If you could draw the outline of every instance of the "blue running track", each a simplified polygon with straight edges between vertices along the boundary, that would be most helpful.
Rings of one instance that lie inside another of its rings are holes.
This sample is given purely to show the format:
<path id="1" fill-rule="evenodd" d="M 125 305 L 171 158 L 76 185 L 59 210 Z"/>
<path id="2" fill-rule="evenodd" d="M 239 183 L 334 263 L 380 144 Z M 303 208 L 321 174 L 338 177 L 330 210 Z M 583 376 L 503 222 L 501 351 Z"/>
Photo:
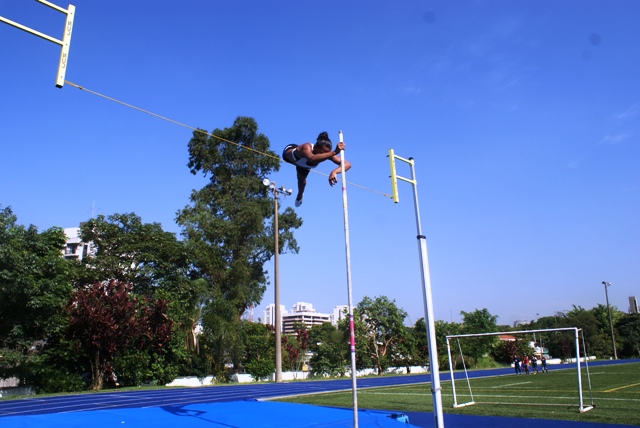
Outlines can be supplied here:
<path id="1" fill-rule="evenodd" d="M 156 428 L 181 426 L 185 428 L 206 427 L 283 427 L 352 427 L 352 411 L 287 403 L 257 401 L 271 398 L 323 392 L 351 390 L 351 379 L 284 383 L 248 384 L 207 387 L 64 395 L 58 396 L 9 400 L 0 400 L 0 428 L 61 427 L 152 427 Z M 535 428 L 546 427 L 571 428 L 601 428 L 624 427 L 617 425 L 531 419 L 491 417 L 445 414 L 445 426 L 450 428 L 473 427 L 504 427 Z M 434 422 L 433 413 L 407 413 L 411 425 L 403 425 L 389 416 L 394 412 L 361 411 L 359 415 L 360 427 L 415 426 L 432 427 Z M 358 389 L 425 383 L 430 384 L 430 375 L 413 375 L 358 379 Z M 507 375 L 513 374 L 513 369 L 496 369 L 469 372 L 470 377 L 481 377 Z M 640 360 L 595 361 L 588 366 L 640 362 Z M 450 381 L 449 372 L 441 372 L 441 381 Z M 550 370 L 567 369 L 567 364 L 560 366 L 549 366 Z M 463 373 L 455 373 L 456 379 L 463 377 Z"/>

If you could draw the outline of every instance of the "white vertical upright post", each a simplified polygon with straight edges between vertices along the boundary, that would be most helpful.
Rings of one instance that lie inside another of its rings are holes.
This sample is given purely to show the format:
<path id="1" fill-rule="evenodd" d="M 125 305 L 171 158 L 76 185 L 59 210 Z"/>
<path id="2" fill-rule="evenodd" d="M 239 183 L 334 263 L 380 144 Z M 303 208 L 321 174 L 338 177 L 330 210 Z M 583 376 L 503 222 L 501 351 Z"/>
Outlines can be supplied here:
<path id="1" fill-rule="evenodd" d="M 274 245 L 275 249 L 274 256 L 274 269 L 275 285 L 274 284 L 275 319 L 275 382 L 279 383 L 282 382 L 282 354 L 281 339 L 282 323 L 280 307 L 280 287 L 279 264 L 279 230 L 278 219 L 279 215 L 278 202 L 278 194 L 274 182 L 273 187 L 274 209 Z"/>
<path id="2" fill-rule="evenodd" d="M 583 403 L 582 386 L 580 359 L 579 340 L 578 329 L 574 327 L 574 336 L 576 352 L 576 358 L 577 378 L 578 382 L 579 402 L 579 410 L 582 414 L 584 407 Z"/>
<path id="3" fill-rule="evenodd" d="M 358 428 L 357 382 L 356 379 L 356 352 L 355 341 L 354 314 L 352 294 L 350 255 L 350 242 L 349 237 L 348 214 L 346 185 L 345 156 L 344 149 L 341 153 L 342 196 L 343 206 L 345 241 L 347 279 L 349 320 L 350 344 L 351 367 L 352 379 L 353 422 L 354 428 Z M 339 130 L 339 142 L 343 143 L 343 133 Z"/>
<path id="4" fill-rule="evenodd" d="M 61 9 L 60 11 L 66 14 L 65 26 L 61 46 L 58 68 L 56 79 L 56 87 L 61 88 L 64 86 L 67 65 L 70 48 L 70 44 L 73 26 L 75 11 L 75 6 L 70 4 L 68 6 L 68 10 Z"/>
<path id="5" fill-rule="evenodd" d="M 423 287 L 423 298 L 429 355 L 429 367 L 431 378 L 431 388 L 433 403 L 435 428 L 442 428 L 444 427 L 439 369 L 435 329 L 435 324 L 433 316 L 433 307 L 431 285 L 426 242 L 426 238 L 422 232 L 421 227 L 417 187 L 417 182 L 415 176 L 414 158 L 405 159 L 395 154 L 392 148 L 389 151 L 393 197 L 394 202 L 398 203 L 399 199 L 397 188 L 397 179 L 411 183 L 413 188 L 414 203 L 416 220 L 418 245 L 419 251 L 421 276 Z M 397 175 L 395 165 L 395 158 L 410 164 L 411 170 L 411 178 L 409 179 Z"/>
<path id="6" fill-rule="evenodd" d="M 457 399 L 455 387 L 455 380 L 454 375 L 453 364 L 451 354 L 449 337 L 446 337 L 447 351 L 449 363 L 449 369 L 452 388 L 453 400 L 453 408 L 457 407 Z"/>
<path id="7" fill-rule="evenodd" d="M 438 360 L 436 345 L 435 323 L 433 317 L 433 304 L 426 239 L 422 232 L 418 200 L 417 183 L 415 176 L 415 166 L 412 158 L 409 157 L 411 169 L 411 179 L 413 182 L 413 190 L 417 231 L 417 236 L 419 248 L 421 267 L 421 273 L 423 285 L 423 299 L 425 309 L 429 351 L 429 361 L 432 386 L 431 390 L 433 399 L 434 416 L 435 428 L 439 428 L 444 427 L 442 405 L 440 380 Z"/>

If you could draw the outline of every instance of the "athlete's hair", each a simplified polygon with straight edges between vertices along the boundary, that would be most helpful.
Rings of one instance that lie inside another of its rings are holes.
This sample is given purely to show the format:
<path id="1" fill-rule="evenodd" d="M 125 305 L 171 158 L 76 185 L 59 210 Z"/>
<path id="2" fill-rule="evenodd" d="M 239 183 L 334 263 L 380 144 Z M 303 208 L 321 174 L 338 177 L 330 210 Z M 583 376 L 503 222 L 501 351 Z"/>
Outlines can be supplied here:
<path id="1" fill-rule="evenodd" d="M 321 132 L 318 136 L 317 138 L 316 145 L 322 145 L 326 146 L 330 149 L 332 148 L 332 144 L 331 140 L 330 140 L 327 132 Z"/>

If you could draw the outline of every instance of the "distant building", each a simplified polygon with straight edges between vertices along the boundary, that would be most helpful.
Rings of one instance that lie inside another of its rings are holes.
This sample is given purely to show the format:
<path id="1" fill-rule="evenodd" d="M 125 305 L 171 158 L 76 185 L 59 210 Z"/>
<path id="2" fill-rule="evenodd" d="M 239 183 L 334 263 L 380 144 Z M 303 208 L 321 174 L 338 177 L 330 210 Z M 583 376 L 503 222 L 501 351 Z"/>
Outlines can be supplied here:
<path id="1" fill-rule="evenodd" d="M 320 325 L 327 322 L 330 322 L 330 315 L 317 312 L 311 303 L 303 302 L 296 302 L 292 307 L 291 311 L 284 315 L 282 322 L 284 334 L 294 334 L 296 324 L 304 324 L 308 330 L 315 325 Z"/>
<path id="2" fill-rule="evenodd" d="M 332 314 L 319 313 L 314 309 L 312 304 L 307 302 L 296 302 L 292 307 L 290 311 L 285 310 L 284 305 L 280 305 L 280 310 L 282 321 L 282 332 L 285 334 L 295 334 L 295 325 L 300 324 L 304 324 L 308 330 L 313 326 L 323 324 L 329 322 L 336 326 L 339 320 L 345 318 L 348 308 L 345 304 L 334 307 Z M 264 312 L 263 324 L 275 326 L 275 304 L 268 305 Z"/>
<path id="3" fill-rule="evenodd" d="M 79 235 L 80 233 L 80 227 L 74 227 L 70 228 L 64 228 L 64 232 L 67 238 L 63 252 L 64 259 L 70 259 L 81 260 L 88 256 L 93 256 L 95 253 L 95 246 L 91 243 L 86 243 L 82 242 Z"/>
<path id="4" fill-rule="evenodd" d="M 301 302 L 297 302 L 293 305 L 292 310 L 292 312 L 316 312 L 316 311 L 311 303 Z"/>
<path id="5" fill-rule="evenodd" d="M 330 315 L 319 313 L 314 309 L 312 304 L 304 302 L 298 302 L 292 306 L 292 311 L 282 316 L 283 332 L 285 334 L 295 334 L 295 324 L 304 324 L 309 329 L 316 325 L 320 325 L 324 323 L 330 322 Z"/>
<path id="6" fill-rule="evenodd" d="M 513 322 L 513 327 L 517 327 L 519 326 L 531 324 L 529 320 L 517 320 Z"/>
<path id="7" fill-rule="evenodd" d="M 268 305 L 263 314 L 264 314 L 263 323 L 266 325 L 270 325 L 275 328 L 276 323 L 275 312 L 275 304 L 271 303 L 273 304 Z M 280 305 L 280 314 L 282 319 L 283 315 L 288 313 L 287 312 L 284 305 Z"/>
<path id="8" fill-rule="evenodd" d="M 634 314 L 639 312 L 638 306 L 638 302 L 636 297 L 634 296 L 629 296 L 629 312 L 630 314 Z"/>
<path id="9" fill-rule="evenodd" d="M 295 334 L 297 324 L 304 324 L 308 330 L 309 329 L 316 325 L 320 325 L 330 322 L 330 316 L 327 314 L 323 314 L 315 312 L 295 312 L 283 316 L 283 334 Z"/>
<path id="10" fill-rule="evenodd" d="M 346 305 L 339 305 L 334 307 L 333 312 L 330 317 L 330 321 L 332 325 L 337 326 L 339 320 L 343 319 L 348 317 L 348 306 Z"/>
<path id="11" fill-rule="evenodd" d="M 516 341 L 516 337 L 512 335 L 511 335 L 503 334 L 505 335 L 500 335 L 498 336 L 500 341 L 505 342 L 514 342 Z"/>

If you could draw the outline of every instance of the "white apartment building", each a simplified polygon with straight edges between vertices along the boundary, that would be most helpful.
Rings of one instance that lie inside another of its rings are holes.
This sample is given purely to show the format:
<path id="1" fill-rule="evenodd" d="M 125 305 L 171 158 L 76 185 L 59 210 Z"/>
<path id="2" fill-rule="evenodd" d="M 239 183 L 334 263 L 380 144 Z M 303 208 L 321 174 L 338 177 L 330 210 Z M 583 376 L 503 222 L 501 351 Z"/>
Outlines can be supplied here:
<path id="1" fill-rule="evenodd" d="M 87 256 L 95 254 L 95 248 L 92 243 L 83 243 L 80 238 L 80 227 L 73 227 L 71 228 L 64 228 L 64 232 L 67 238 L 65 246 L 63 250 L 63 255 L 65 259 L 70 259 L 81 260 Z"/>
<path id="2" fill-rule="evenodd" d="M 311 303 L 305 302 L 296 302 L 292 307 L 291 311 L 287 312 L 282 304 L 280 310 L 282 321 L 282 332 L 285 334 L 291 334 L 295 333 L 295 324 L 303 324 L 308 328 L 325 323 L 330 322 L 336 326 L 338 321 L 346 316 L 347 305 L 342 305 L 336 306 L 331 314 L 320 313 L 316 311 Z M 275 304 L 269 304 L 264 312 L 263 324 L 275 326 Z"/>
<path id="3" fill-rule="evenodd" d="M 315 311 L 307 311 L 293 312 L 283 315 L 283 321 L 282 325 L 284 334 L 294 334 L 296 324 L 304 324 L 308 329 L 316 325 L 319 325 L 330 322 L 330 315 L 319 313 Z"/>
<path id="4" fill-rule="evenodd" d="M 273 304 L 268 305 L 266 309 L 264 310 L 263 315 L 264 315 L 263 320 L 263 324 L 272 326 L 275 328 L 276 323 L 275 312 L 275 304 L 271 303 Z M 288 313 L 287 312 L 284 305 L 280 305 L 280 309 L 281 321 L 283 315 Z M 282 322 L 281 325 L 282 327 Z"/>
<path id="5" fill-rule="evenodd" d="M 348 318 L 348 305 L 339 305 L 334 307 L 333 312 L 330 317 L 330 321 L 333 325 L 337 327 L 339 321 L 342 319 Z"/>

